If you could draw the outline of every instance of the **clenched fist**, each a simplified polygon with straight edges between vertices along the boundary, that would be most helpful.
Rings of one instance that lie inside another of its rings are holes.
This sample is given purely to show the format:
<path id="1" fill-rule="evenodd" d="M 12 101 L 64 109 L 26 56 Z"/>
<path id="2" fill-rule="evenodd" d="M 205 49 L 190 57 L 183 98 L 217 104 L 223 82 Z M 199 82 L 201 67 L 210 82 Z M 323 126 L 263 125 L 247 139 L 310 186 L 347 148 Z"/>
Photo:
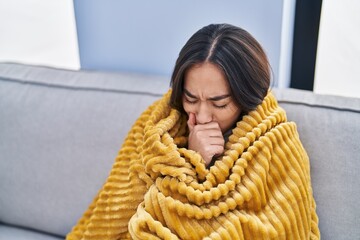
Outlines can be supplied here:
<path id="1" fill-rule="evenodd" d="M 189 113 L 189 118 L 187 123 L 190 132 L 188 142 L 188 148 L 197 152 L 202 156 L 207 167 L 210 164 L 212 159 L 216 155 L 221 155 L 224 150 L 224 145 L 225 143 L 223 135 L 219 125 L 217 122 L 212 122 L 204 124 L 197 124 L 195 114 L 193 113 Z"/>

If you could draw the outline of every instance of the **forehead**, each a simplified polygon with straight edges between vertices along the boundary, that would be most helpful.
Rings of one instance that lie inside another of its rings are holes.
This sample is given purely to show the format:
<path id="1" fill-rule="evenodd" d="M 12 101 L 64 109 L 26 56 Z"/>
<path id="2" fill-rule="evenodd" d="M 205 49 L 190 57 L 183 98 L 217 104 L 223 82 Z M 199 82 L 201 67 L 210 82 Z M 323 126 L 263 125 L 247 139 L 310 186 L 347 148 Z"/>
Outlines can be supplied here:
<path id="1" fill-rule="evenodd" d="M 214 64 L 206 62 L 206 63 L 197 64 L 188 69 L 185 74 L 184 81 L 184 88 L 193 93 L 200 91 L 204 93 L 212 95 L 217 94 L 229 94 L 229 85 L 225 75 L 221 68 Z"/>

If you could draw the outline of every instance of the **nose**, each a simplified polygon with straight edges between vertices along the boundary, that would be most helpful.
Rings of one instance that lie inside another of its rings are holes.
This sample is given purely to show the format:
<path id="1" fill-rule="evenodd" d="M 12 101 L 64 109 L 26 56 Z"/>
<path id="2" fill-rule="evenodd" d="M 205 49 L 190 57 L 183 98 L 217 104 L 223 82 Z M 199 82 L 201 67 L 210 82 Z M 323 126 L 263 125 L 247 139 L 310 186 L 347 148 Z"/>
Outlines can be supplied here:
<path id="1" fill-rule="evenodd" d="M 211 112 L 208 108 L 206 104 L 207 103 L 201 103 L 197 112 L 196 117 L 196 122 L 199 124 L 204 124 L 208 123 L 212 121 L 212 116 Z"/>

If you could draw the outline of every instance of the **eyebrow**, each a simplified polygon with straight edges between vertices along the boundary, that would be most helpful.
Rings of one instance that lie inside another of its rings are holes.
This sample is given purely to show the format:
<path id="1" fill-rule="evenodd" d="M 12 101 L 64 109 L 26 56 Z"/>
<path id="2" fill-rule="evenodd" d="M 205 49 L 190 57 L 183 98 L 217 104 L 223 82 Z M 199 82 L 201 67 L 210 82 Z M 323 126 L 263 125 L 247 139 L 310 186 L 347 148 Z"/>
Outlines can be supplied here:
<path id="1" fill-rule="evenodd" d="M 219 101 L 230 97 L 232 95 L 228 94 L 224 94 L 226 95 L 221 95 L 209 98 L 208 99 L 208 100 L 215 101 Z M 195 96 L 186 89 L 184 87 L 184 93 L 188 96 L 192 98 L 198 98 Z"/>

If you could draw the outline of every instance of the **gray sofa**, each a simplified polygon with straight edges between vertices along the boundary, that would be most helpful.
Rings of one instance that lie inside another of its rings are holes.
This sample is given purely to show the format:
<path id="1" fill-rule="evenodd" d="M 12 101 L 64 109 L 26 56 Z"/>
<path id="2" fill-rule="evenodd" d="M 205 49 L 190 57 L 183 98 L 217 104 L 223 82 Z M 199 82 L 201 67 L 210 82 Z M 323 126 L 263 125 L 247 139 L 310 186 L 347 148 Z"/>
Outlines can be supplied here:
<path id="1" fill-rule="evenodd" d="M 164 77 L 132 74 L 89 71 L 73 71 L 44 67 L 7 63 L 0 63 L 0 239 L 25 239 L 29 240 L 62 239 L 80 217 L 104 182 L 126 134 L 135 120 L 146 107 L 169 89 L 169 79 Z M 297 122 L 300 137 L 310 157 L 313 188 L 319 217 L 322 239 L 360 239 L 360 143 L 360 99 L 320 95 L 311 92 L 289 89 L 283 90 L 273 89 L 280 103 L 287 111 L 288 118 Z"/>

